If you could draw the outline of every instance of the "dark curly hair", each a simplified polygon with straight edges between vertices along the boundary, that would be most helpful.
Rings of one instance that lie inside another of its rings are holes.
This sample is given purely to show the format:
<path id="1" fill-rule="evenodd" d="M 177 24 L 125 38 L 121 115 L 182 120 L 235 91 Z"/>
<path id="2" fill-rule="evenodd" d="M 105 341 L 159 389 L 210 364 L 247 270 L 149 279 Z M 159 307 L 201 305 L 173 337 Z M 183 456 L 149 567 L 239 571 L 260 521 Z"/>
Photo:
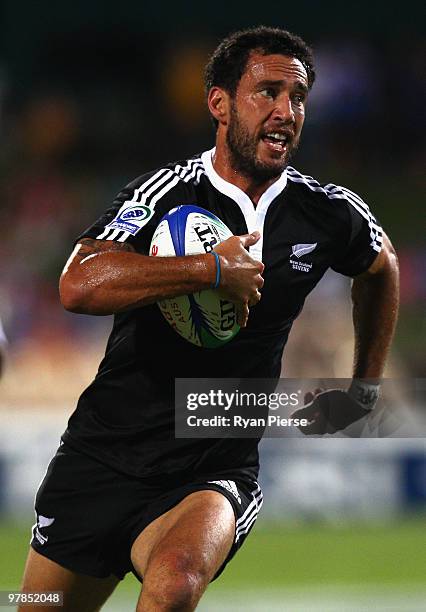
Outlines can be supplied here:
<path id="1" fill-rule="evenodd" d="M 299 60 L 306 69 L 308 80 L 308 87 L 311 88 L 315 79 L 312 50 L 301 38 L 283 29 L 264 26 L 234 32 L 222 41 L 211 56 L 205 68 L 204 77 L 206 95 L 213 86 L 218 86 L 226 90 L 234 98 L 240 80 L 246 68 L 250 55 L 254 51 L 259 52 L 265 55 L 274 54 L 280 54 L 293 57 Z"/>

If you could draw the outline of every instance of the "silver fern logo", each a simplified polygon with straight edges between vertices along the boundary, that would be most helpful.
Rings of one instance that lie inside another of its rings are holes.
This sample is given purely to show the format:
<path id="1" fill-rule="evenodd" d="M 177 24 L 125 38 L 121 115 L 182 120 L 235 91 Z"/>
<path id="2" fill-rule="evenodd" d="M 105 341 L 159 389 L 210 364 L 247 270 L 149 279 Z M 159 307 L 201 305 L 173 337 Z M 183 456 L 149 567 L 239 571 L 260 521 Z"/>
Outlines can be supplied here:
<path id="1" fill-rule="evenodd" d="M 292 259 L 292 256 L 290 256 L 290 264 L 292 265 L 292 269 L 303 272 L 309 272 L 314 264 L 303 261 L 298 261 L 301 257 L 312 252 L 317 247 L 317 243 L 313 243 L 309 244 L 305 243 L 301 243 L 292 246 L 292 255 L 298 259 Z"/>
<path id="2" fill-rule="evenodd" d="M 55 518 L 50 518 L 40 515 L 38 517 L 38 527 L 41 528 L 48 527 L 53 524 L 53 523 L 55 520 Z"/>
<path id="3" fill-rule="evenodd" d="M 302 244 L 297 244 L 292 246 L 292 254 L 298 258 L 311 252 L 316 248 L 317 244 L 317 243 L 310 244 L 300 243 Z"/>
<path id="4" fill-rule="evenodd" d="M 34 537 L 39 541 L 41 545 L 44 545 L 49 539 L 47 535 L 44 535 L 39 531 L 50 526 L 55 522 L 55 518 L 51 518 L 40 515 L 38 515 L 38 520 L 34 528 Z"/>

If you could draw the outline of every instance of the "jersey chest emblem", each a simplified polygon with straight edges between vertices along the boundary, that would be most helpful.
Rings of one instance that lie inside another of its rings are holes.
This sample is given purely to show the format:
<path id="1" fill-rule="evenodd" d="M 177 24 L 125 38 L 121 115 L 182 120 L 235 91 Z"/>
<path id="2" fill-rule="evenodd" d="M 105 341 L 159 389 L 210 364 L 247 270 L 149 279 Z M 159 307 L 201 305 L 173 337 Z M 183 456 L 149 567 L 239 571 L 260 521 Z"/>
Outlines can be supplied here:
<path id="1" fill-rule="evenodd" d="M 316 248 L 318 243 L 301 243 L 292 246 L 292 252 L 290 256 L 290 263 L 293 269 L 298 271 L 305 272 L 309 272 L 313 266 L 312 262 L 301 261 L 300 258 L 312 252 Z"/>

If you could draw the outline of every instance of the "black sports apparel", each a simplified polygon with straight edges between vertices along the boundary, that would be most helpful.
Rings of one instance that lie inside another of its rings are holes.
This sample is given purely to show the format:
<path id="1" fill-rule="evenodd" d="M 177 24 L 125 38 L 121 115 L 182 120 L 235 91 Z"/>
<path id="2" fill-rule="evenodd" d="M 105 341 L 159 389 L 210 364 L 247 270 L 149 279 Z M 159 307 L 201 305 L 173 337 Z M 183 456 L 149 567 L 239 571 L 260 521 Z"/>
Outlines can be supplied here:
<path id="1" fill-rule="evenodd" d="M 37 494 L 35 507 L 38 522 L 33 527 L 32 546 L 36 551 L 71 571 L 101 578 L 114 574 L 121 579 L 128 572 L 133 570 L 130 554 L 133 543 L 144 528 L 193 492 L 203 490 L 217 490 L 229 500 L 233 508 L 236 522 L 234 542 L 227 558 L 216 574 L 216 579 L 241 546 L 255 522 L 262 503 L 262 495 L 259 485 L 237 470 L 230 475 L 215 473 L 194 478 L 192 474 L 181 480 L 171 479 L 166 476 L 144 479 L 123 475 L 91 458 L 63 444 L 52 460 Z"/>
<path id="2" fill-rule="evenodd" d="M 192 204 L 209 210 L 219 217 L 235 235 L 239 235 L 259 229 L 262 239 L 250 249 L 251 255 L 265 263 L 262 299 L 250 312 L 247 328 L 241 330 L 232 341 L 215 350 L 200 348 L 184 340 L 166 323 L 156 303 L 116 315 L 104 358 L 94 381 L 82 394 L 63 438 L 68 444 L 129 475 L 142 476 L 169 473 L 179 474 L 191 469 L 193 474 L 221 472 L 231 469 L 244 469 L 248 477 L 256 478 L 258 471 L 257 440 L 249 439 L 174 439 L 174 378 L 276 378 L 280 377 L 282 353 L 293 322 L 301 310 L 305 299 L 329 267 L 345 275 L 356 276 L 369 267 L 381 249 L 382 237 L 381 228 L 361 198 L 349 190 L 332 184 L 324 185 L 290 167 L 264 193 L 255 207 L 243 191 L 222 179 L 212 167 L 211 150 L 199 157 L 173 164 L 138 178 L 123 190 L 97 222 L 79 236 L 128 242 L 141 254 L 148 254 L 152 236 L 163 215 L 177 205 Z"/>

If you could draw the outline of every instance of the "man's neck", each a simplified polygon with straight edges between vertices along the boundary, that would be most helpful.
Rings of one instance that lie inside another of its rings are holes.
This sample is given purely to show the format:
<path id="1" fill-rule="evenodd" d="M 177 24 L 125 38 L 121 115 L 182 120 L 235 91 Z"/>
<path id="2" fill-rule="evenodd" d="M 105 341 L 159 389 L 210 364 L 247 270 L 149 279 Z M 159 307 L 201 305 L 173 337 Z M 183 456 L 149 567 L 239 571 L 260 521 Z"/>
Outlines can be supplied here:
<path id="1" fill-rule="evenodd" d="M 260 183 L 249 177 L 234 169 L 232 165 L 229 152 L 227 147 L 218 145 L 218 142 L 212 160 L 212 164 L 214 169 L 221 178 L 241 189 L 250 198 L 254 205 L 256 205 L 265 191 L 280 178 L 276 177 L 264 182 Z"/>

